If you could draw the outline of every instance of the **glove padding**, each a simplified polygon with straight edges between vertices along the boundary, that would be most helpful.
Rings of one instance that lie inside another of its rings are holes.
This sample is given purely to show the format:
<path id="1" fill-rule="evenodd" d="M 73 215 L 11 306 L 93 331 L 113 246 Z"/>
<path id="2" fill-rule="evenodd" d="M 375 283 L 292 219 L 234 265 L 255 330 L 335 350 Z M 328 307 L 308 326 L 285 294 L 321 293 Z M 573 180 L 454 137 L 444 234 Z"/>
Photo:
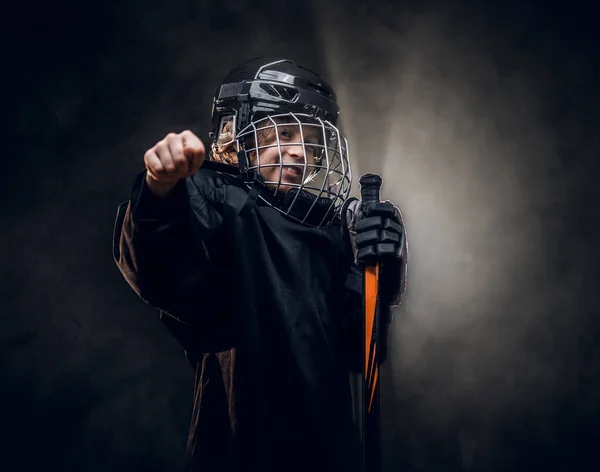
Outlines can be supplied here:
<path id="1" fill-rule="evenodd" d="M 380 301 L 393 306 L 400 304 L 401 295 L 405 292 L 408 252 L 406 233 L 401 213 L 398 208 L 388 201 L 364 205 L 357 197 L 348 200 L 342 213 L 347 226 L 354 251 L 355 262 L 361 267 L 381 263 L 380 280 Z"/>
<path id="2" fill-rule="evenodd" d="M 355 243 L 357 250 L 356 261 L 365 265 L 370 265 L 395 259 L 401 256 L 404 237 L 403 225 L 397 208 L 389 202 L 376 202 L 365 207 L 361 205 L 362 214 L 355 225 L 356 236 Z"/>

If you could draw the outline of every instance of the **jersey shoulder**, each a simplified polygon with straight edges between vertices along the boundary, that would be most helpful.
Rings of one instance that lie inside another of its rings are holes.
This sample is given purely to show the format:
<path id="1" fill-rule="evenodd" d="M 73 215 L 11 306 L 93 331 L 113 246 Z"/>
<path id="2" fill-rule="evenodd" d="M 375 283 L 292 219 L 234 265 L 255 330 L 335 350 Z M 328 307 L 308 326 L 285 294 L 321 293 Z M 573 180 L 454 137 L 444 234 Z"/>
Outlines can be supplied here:
<path id="1" fill-rule="evenodd" d="M 212 201 L 222 203 L 230 188 L 234 188 L 240 191 L 244 191 L 243 183 L 236 177 L 209 169 L 200 168 L 198 172 L 188 179 L 188 186 L 191 196 L 196 195 Z"/>

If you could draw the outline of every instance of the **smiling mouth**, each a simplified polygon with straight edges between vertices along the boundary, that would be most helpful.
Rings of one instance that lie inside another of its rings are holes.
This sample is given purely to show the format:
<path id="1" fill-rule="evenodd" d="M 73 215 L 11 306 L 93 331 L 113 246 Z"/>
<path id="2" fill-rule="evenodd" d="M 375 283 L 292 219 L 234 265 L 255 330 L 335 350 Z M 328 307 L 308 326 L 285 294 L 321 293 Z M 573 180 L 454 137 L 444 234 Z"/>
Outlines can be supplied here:
<path id="1" fill-rule="evenodd" d="M 301 177 L 303 173 L 302 171 L 302 167 L 298 165 L 292 165 L 294 166 L 287 165 L 288 166 L 284 165 L 283 169 L 286 175 L 297 177 Z"/>

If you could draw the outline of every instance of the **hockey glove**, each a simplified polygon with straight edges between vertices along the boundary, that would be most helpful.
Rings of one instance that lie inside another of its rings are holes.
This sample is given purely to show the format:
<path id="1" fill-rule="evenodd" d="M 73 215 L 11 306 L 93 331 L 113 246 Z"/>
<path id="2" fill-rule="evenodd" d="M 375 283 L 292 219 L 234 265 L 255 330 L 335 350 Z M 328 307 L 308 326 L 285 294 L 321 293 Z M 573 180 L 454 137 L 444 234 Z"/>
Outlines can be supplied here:
<path id="1" fill-rule="evenodd" d="M 380 263 L 380 299 L 382 303 L 394 306 L 399 305 L 406 286 L 406 278 L 408 255 L 406 233 L 401 213 L 398 208 L 388 201 L 371 204 L 364 208 L 360 199 L 352 198 L 346 202 L 343 214 L 348 229 L 354 252 L 355 262 L 359 267 Z"/>

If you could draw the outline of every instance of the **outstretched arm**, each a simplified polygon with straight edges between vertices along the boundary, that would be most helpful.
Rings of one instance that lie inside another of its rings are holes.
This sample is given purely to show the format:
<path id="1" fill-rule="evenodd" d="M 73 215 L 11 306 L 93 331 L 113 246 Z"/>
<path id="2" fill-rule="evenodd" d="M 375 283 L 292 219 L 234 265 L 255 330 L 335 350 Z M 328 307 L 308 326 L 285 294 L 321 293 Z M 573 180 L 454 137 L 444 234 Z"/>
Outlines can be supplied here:
<path id="1" fill-rule="evenodd" d="M 198 297 L 203 293 L 211 268 L 204 240 L 217 230 L 221 221 L 216 188 L 209 196 L 200 193 L 189 176 L 195 174 L 204 160 L 204 148 L 200 140 L 188 131 L 177 135 L 171 134 L 147 152 L 144 158 L 147 170 L 139 175 L 134 185 L 130 200 L 120 205 L 114 229 L 113 244 L 114 259 L 123 276 L 138 295 L 149 304 L 188 324 L 194 324 L 197 320 Z M 192 215 L 190 198 L 194 201 L 194 211 Z M 203 221 L 193 227 L 193 221 L 198 222 L 199 218 Z"/>
<path id="2" fill-rule="evenodd" d="M 195 238 L 191 227 L 188 193 L 185 180 L 180 182 L 169 196 L 161 199 L 154 196 L 147 187 L 144 173 L 136 180 L 130 200 L 124 203 L 119 207 L 114 229 L 113 244 L 113 256 L 118 267 L 125 279 L 137 294 L 150 305 L 173 316 L 186 323 L 193 324 L 193 302 L 206 278 L 208 269 L 208 259 L 200 240 Z"/>

